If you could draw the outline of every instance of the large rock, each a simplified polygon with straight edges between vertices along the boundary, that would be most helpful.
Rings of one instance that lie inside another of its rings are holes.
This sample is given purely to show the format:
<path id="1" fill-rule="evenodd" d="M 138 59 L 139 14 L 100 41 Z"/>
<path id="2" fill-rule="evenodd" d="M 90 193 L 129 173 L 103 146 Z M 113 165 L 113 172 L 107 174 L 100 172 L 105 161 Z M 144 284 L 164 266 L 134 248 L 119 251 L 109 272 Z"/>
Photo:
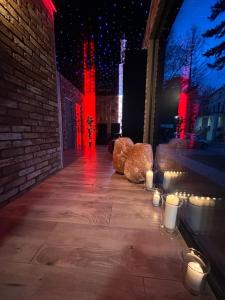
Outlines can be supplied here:
<path id="1" fill-rule="evenodd" d="M 125 163 L 124 172 L 124 173 L 128 180 L 135 183 L 139 183 L 145 181 L 146 171 L 153 168 L 153 155 L 152 148 L 150 144 L 148 144 L 136 143 L 131 150 Z"/>
<path id="2" fill-rule="evenodd" d="M 128 155 L 132 148 L 134 144 L 130 138 L 125 137 L 121 137 L 121 138 L 116 139 L 114 146 L 113 155 L 113 166 L 116 171 L 121 174 L 124 174 L 124 168 L 125 162 L 128 156 Z"/>

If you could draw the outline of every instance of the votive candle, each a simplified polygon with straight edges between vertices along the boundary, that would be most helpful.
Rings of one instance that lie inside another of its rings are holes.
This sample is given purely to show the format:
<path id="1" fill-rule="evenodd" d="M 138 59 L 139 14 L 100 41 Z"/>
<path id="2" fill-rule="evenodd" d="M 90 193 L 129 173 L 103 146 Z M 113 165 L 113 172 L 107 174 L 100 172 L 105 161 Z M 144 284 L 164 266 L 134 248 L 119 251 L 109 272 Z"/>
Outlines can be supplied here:
<path id="1" fill-rule="evenodd" d="M 187 286 L 188 287 L 195 292 L 199 292 L 201 288 L 202 282 L 204 275 L 204 274 L 203 270 L 201 266 L 198 262 L 190 261 L 187 266 L 187 270 L 185 278 L 185 282 Z"/>
<path id="2" fill-rule="evenodd" d="M 146 189 L 148 190 L 152 189 L 153 185 L 153 172 L 152 170 L 148 170 L 146 173 Z"/>

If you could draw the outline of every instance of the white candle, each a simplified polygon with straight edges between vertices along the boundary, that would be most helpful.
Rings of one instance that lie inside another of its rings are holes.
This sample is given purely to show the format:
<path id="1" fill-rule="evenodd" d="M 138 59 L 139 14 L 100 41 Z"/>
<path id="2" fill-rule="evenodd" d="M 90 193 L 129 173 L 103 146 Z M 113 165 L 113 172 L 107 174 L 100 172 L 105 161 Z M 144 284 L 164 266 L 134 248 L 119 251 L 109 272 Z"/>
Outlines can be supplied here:
<path id="1" fill-rule="evenodd" d="M 159 206 L 160 202 L 160 192 L 157 190 L 156 189 L 153 195 L 153 206 Z"/>
<path id="2" fill-rule="evenodd" d="M 179 201 L 179 197 L 175 195 L 168 195 L 166 199 L 165 206 L 164 221 L 164 225 L 166 228 L 170 230 L 174 230 L 176 226 L 177 213 L 178 209 Z"/>
<path id="3" fill-rule="evenodd" d="M 164 190 L 167 190 L 170 184 L 171 178 L 171 172 L 167 171 L 165 172 L 164 173 L 163 186 Z"/>
<path id="4" fill-rule="evenodd" d="M 153 185 L 153 172 L 152 170 L 148 170 L 146 173 L 146 189 L 148 190 L 152 189 Z"/>
<path id="5" fill-rule="evenodd" d="M 199 292 L 201 288 L 202 281 L 204 276 L 204 273 L 202 268 L 198 262 L 189 262 L 187 268 L 187 270 L 185 278 L 185 282 L 187 286 L 188 287 L 195 292 Z"/>

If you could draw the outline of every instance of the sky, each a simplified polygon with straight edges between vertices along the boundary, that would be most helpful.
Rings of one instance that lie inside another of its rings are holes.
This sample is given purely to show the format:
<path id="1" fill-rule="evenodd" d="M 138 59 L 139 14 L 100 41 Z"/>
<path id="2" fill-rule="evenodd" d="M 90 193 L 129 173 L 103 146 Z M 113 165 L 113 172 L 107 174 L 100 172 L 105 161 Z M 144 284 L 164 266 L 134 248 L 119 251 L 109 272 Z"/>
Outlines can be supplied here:
<path id="1" fill-rule="evenodd" d="M 183 40 L 192 26 L 196 26 L 199 33 L 199 35 L 218 24 L 223 20 L 225 20 L 225 13 L 221 14 L 216 20 L 212 22 L 208 18 L 211 12 L 211 6 L 216 3 L 216 0 L 185 0 L 179 12 L 173 25 L 171 34 L 178 40 Z M 201 84 L 207 86 L 211 86 L 215 88 L 218 88 L 225 84 L 225 69 L 218 71 L 212 69 L 207 67 L 206 71 L 202 80 Z M 211 38 L 204 38 L 202 48 L 203 52 L 216 45 L 219 43 L 219 39 Z M 207 66 L 207 62 L 211 62 L 213 61 L 213 59 L 210 61 L 210 59 L 203 56 L 199 55 L 201 61 Z"/>
<path id="2" fill-rule="evenodd" d="M 67 78 L 75 84 L 78 88 L 82 90 L 83 71 L 83 44 L 85 39 L 93 37 L 95 42 L 96 82 L 97 94 L 118 94 L 118 65 L 120 61 L 120 40 L 125 33 L 127 41 L 127 51 L 138 50 L 142 51 L 141 48 L 147 19 L 150 5 L 150 0 L 94 0 L 90 1 L 84 0 L 55 0 L 57 11 L 55 21 L 57 65 L 59 71 Z"/>

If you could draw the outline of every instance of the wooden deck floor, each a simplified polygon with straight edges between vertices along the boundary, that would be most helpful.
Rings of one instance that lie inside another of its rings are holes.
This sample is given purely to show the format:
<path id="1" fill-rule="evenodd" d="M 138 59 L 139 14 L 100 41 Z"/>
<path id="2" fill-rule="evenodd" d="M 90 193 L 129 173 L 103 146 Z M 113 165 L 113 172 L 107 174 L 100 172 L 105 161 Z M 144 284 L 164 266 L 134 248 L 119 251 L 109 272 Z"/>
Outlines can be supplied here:
<path id="1" fill-rule="evenodd" d="M 180 253 L 184 243 L 180 236 L 172 238 L 160 229 L 160 209 L 151 207 L 151 195 L 145 191 L 143 185 L 135 185 L 129 182 L 122 176 L 114 173 L 111 164 L 111 158 L 104 147 L 99 147 L 96 154 L 79 157 L 70 165 L 9 205 L 0 210 L 0 299 L 5 300 L 62 300 L 143 300 L 147 299 L 152 300 L 188 300 L 195 299 L 184 288 L 181 281 L 181 258 Z M 202 299 L 212 299 L 212 297 L 204 295 Z"/>

